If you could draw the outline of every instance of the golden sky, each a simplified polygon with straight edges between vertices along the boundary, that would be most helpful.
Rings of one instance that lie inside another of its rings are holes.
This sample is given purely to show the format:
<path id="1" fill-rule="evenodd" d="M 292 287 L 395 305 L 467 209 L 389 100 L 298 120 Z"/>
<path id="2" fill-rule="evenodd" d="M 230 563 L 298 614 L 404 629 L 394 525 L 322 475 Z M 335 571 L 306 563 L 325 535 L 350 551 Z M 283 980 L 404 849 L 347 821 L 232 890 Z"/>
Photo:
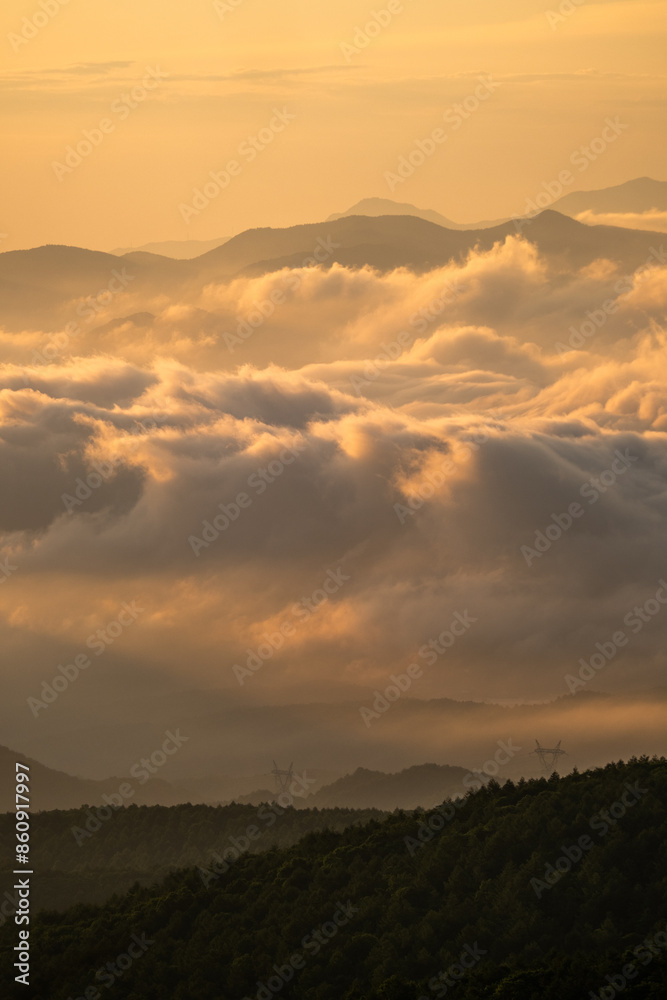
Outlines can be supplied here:
<path id="1" fill-rule="evenodd" d="M 321 219 L 365 197 L 380 196 L 433 208 L 461 223 L 510 215 L 567 166 L 573 151 L 599 137 L 607 116 L 629 125 L 623 136 L 576 177 L 576 188 L 600 188 L 646 174 L 661 179 L 667 175 L 664 138 L 666 2 L 529 2 L 525 0 L 391 0 L 336 0 L 244 0 L 192 3 L 157 0 L 68 0 L 5 0 L 0 13 L 3 153 L 0 169 L 4 195 L 0 226 L 4 251 L 51 242 L 107 249 L 155 240 L 223 237 L 253 226 L 282 226 Z M 426 137 L 489 76 L 499 85 L 447 139 L 424 164 L 391 192 L 384 175 Z M 225 190 L 186 225 L 178 208 L 233 158 L 242 165 Z M 275 109 L 296 116 L 251 158 L 238 154 L 242 144 L 275 121 Z M 107 119 L 106 133 L 74 169 L 57 173 L 67 151 Z M 125 99 L 152 69 L 166 75 L 139 100 Z M 356 32 L 373 21 L 373 10 L 385 24 L 363 37 Z"/>

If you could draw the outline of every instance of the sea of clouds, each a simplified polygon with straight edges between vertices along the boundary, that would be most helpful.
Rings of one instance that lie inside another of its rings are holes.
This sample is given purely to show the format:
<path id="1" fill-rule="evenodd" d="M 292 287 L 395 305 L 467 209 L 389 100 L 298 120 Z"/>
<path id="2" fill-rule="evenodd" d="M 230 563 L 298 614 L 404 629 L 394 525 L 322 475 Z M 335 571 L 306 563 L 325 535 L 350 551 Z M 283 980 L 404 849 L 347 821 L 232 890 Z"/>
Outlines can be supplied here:
<path id="1" fill-rule="evenodd" d="M 5 488 L 0 495 L 0 638 L 7 656 L 8 710 L 25 711 L 26 698 L 127 601 L 136 600 L 146 611 L 108 655 L 149 685 L 170 678 L 262 701 L 361 697 L 407 663 L 459 611 L 476 617 L 474 629 L 425 676 L 418 697 L 546 699 L 567 692 L 563 676 L 620 627 L 629 610 L 651 597 L 667 571 L 667 276 L 660 248 L 639 274 L 627 275 L 604 258 L 577 273 L 541 259 L 534 247 L 517 237 L 426 274 L 312 267 L 216 282 L 172 294 L 168 284 L 148 294 L 128 284 L 88 315 L 82 297 L 64 295 L 53 304 L 50 328 L 37 327 L 30 311 L 0 332 L 0 475 Z M 637 632 L 597 684 L 611 691 L 649 689 L 664 677 L 666 612 Z M 271 660 L 241 692 L 232 667 L 295 616 L 294 605 L 318 591 L 329 570 L 347 577 L 271 656 Z M 74 318 L 77 332 L 58 336 Z"/>

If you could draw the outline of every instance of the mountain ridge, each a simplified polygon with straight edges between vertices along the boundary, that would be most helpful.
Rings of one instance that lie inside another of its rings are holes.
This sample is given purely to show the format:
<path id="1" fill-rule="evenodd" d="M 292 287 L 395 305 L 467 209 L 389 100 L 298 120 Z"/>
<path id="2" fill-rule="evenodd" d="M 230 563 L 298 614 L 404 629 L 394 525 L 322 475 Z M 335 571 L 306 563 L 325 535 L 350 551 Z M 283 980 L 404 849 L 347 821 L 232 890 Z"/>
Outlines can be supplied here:
<path id="1" fill-rule="evenodd" d="M 579 773 L 524 782 L 494 782 L 456 802 L 445 801 L 433 811 L 403 812 L 334 830 L 313 831 L 294 844 L 252 854 L 250 834 L 219 846 L 208 864 L 173 872 L 159 884 L 115 896 L 102 906 L 72 907 L 56 922 L 52 913 L 37 914 L 33 928 L 41 947 L 31 983 L 39 996 L 60 1000 L 79 995 L 95 970 L 126 947 L 133 931 L 143 933 L 151 947 L 122 976 L 123 995 L 158 1000 L 169 996 L 205 1000 L 227 997 L 266 997 L 288 985 L 292 1000 L 345 997 L 349 1000 L 408 1000 L 426 994 L 444 997 L 450 971 L 459 1000 L 574 1000 L 634 969 L 627 995 L 653 1000 L 663 997 L 667 971 L 663 942 L 650 952 L 646 945 L 665 938 L 663 904 L 667 882 L 667 760 L 642 757 Z M 9 964 L 16 938 L 12 924 L 0 929 L 0 951 Z"/>
<path id="2" fill-rule="evenodd" d="M 513 237 L 523 236 L 558 270 L 584 268 L 600 258 L 609 259 L 629 274 L 654 257 L 664 233 L 601 225 L 586 225 L 550 208 L 528 220 L 518 220 L 479 230 L 451 230 L 414 216 L 351 216 L 328 223 L 315 223 L 285 228 L 262 227 L 245 231 L 193 260 L 177 260 L 137 251 L 121 257 L 81 248 L 52 245 L 0 254 L 0 293 L 4 301 L 4 326 L 9 331 L 26 330 L 26 322 L 46 332 L 61 329 L 70 321 L 104 312 L 104 321 L 147 310 L 133 301 L 144 296 L 169 296 L 176 299 L 202 290 L 206 285 L 227 282 L 237 277 L 262 275 L 271 271 L 320 265 L 328 269 L 335 264 L 357 270 L 368 266 L 384 273 L 403 267 L 419 275 L 452 262 L 462 263 L 472 251 L 485 252 Z"/>
<path id="3" fill-rule="evenodd" d="M 148 777 L 145 781 L 114 777 L 103 779 L 86 779 L 47 766 L 27 755 L 0 745 L 0 773 L 4 779 L 0 783 L 0 812 L 12 812 L 15 808 L 14 789 L 15 763 L 21 763 L 29 765 L 30 811 L 77 808 L 90 804 L 103 804 L 105 796 L 117 795 L 120 786 L 129 784 L 132 788 L 132 795 L 127 800 L 142 805 L 164 804 L 174 805 L 183 800 L 181 795 L 167 782 L 160 778 Z"/>

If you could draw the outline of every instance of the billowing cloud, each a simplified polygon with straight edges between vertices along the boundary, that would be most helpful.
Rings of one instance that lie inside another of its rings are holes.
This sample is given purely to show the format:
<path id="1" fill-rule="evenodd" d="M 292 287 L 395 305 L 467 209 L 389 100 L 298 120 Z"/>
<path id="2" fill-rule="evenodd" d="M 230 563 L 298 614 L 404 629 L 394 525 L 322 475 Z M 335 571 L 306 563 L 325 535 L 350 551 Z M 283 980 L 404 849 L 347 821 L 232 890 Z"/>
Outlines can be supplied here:
<path id="1" fill-rule="evenodd" d="M 667 232 L 667 212 L 658 209 L 654 209 L 646 212 L 634 213 L 596 213 L 589 210 L 577 214 L 575 219 L 589 225 L 596 225 L 619 226 L 631 229 L 646 230 L 656 232 Z"/>
<path id="2" fill-rule="evenodd" d="M 533 247 L 513 237 L 500 247 L 425 274 L 304 268 L 206 286 L 188 299 L 134 302 L 136 319 L 90 328 L 46 363 L 34 362 L 35 331 L 28 333 L 28 358 L 17 349 L 0 371 L 0 474 L 15 485 L 0 501 L 1 556 L 5 582 L 0 588 L 0 634 L 11 653 L 12 711 L 28 712 L 27 701 L 130 601 L 143 609 L 76 690 L 122 698 L 128 683 L 206 686 L 225 692 L 231 703 L 363 699 L 416 659 L 425 669 L 416 697 L 543 699 L 569 693 L 568 680 L 621 630 L 627 637 L 591 685 L 619 691 L 658 684 L 664 672 L 665 609 L 655 596 L 667 574 L 667 341 L 663 325 L 665 270 L 657 260 L 632 277 L 603 260 L 575 275 L 550 272 Z M 244 338 L 237 327 L 279 289 L 285 299 Z M 55 725 L 86 698 L 81 693 L 43 712 L 37 725 Z M 444 655 L 425 652 L 461 618 L 468 624 Z M 230 351 L 224 335 L 232 331 L 242 341 Z"/>

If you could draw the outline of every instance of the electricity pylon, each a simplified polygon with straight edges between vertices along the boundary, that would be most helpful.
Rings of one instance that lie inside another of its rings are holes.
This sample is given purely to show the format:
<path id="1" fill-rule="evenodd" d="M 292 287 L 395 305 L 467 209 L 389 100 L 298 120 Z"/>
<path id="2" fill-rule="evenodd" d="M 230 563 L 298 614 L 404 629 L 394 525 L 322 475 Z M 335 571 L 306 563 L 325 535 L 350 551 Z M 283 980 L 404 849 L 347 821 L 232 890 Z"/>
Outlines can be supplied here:
<path id="1" fill-rule="evenodd" d="M 556 762 L 559 756 L 566 754 L 566 751 L 561 749 L 561 741 L 559 740 L 555 748 L 545 748 L 541 746 L 538 740 L 536 740 L 536 749 L 531 752 L 539 757 L 544 773 L 551 774 L 556 767 Z"/>
<path id="2" fill-rule="evenodd" d="M 293 763 L 290 764 L 289 769 L 279 769 L 274 759 L 273 763 L 274 765 L 272 772 L 275 780 L 275 789 L 277 794 L 288 791 L 293 779 Z"/>

